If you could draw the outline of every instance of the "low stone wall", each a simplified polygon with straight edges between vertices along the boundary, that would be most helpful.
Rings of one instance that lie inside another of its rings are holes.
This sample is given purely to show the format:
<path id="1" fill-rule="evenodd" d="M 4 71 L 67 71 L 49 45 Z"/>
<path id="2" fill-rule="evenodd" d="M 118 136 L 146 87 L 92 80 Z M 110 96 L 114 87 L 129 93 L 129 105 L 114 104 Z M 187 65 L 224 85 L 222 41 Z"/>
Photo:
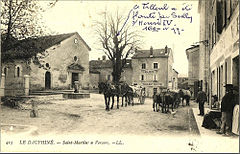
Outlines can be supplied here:
<path id="1" fill-rule="evenodd" d="M 77 99 L 86 98 L 90 98 L 90 94 L 88 93 L 65 93 L 64 95 L 63 93 L 63 98 L 68 99 Z"/>

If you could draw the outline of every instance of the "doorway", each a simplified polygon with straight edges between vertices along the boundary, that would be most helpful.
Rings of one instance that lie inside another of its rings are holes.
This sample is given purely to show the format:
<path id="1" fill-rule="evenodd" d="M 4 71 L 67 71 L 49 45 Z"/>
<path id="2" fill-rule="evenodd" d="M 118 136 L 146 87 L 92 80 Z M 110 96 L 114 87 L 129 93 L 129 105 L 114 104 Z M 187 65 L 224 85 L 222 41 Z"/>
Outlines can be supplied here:
<path id="1" fill-rule="evenodd" d="M 74 87 L 74 83 L 75 81 L 79 81 L 79 73 L 72 73 L 72 89 Z"/>
<path id="2" fill-rule="evenodd" d="M 51 73 L 50 72 L 46 72 L 45 75 L 45 89 L 51 89 Z"/>
<path id="3" fill-rule="evenodd" d="M 233 74 L 232 79 L 232 84 L 235 86 L 239 87 L 239 56 L 238 56 L 233 59 L 232 72 L 232 76 Z"/>

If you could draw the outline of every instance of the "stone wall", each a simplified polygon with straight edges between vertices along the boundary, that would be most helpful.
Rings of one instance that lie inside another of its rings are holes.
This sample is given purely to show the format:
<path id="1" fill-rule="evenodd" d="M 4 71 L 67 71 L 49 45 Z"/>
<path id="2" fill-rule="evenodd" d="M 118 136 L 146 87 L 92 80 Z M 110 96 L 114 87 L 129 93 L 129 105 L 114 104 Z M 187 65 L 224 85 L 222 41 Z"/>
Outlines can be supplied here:
<path id="1" fill-rule="evenodd" d="M 25 93 L 24 88 L 25 84 L 24 75 L 29 75 L 30 69 L 31 68 L 27 67 L 27 63 L 25 61 L 21 60 L 16 60 L 13 62 L 6 62 L 2 64 L 2 73 L 5 74 L 5 83 L 4 95 L 7 96 L 13 96 L 24 95 Z"/>
<path id="2" fill-rule="evenodd" d="M 98 87 L 99 80 L 100 74 L 98 73 L 92 73 L 88 74 L 90 75 L 90 87 L 88 88 L 93 89 L 97 89 Z"/>

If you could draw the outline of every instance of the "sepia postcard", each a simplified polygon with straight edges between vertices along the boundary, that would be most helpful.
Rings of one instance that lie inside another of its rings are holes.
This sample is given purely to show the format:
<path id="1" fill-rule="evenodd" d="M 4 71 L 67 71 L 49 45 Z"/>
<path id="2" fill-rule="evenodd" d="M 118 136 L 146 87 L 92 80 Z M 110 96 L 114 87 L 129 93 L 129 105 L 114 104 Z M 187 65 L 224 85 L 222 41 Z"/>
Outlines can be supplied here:
<path id="1" fill-rule="evenodd" d="M 239 0 L 152 0 L 148 1 L 136 0 L 119 1 L 101 0 L 97 1 L 89 0 L 1 0 L 0 105 L 0 152 L 32 152 L 111 153 L 177 153 L 188 152 L 193 153 L 206 152 L 210 153 L 227 152 L 239 153 Z"/>

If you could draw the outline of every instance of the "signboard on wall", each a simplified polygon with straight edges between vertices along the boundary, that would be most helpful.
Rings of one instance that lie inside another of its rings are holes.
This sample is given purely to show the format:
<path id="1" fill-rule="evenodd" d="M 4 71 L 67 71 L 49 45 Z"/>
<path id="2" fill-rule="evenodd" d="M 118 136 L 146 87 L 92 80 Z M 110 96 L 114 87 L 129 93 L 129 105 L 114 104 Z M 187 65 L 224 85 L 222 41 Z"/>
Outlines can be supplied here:
<path id="1" fill-rule="evenodd" d="M 142 85 L 149 86 L 163 86 L 163 83 L 159 82 L 143 82 Z"/>
<path id="2" fill-rule="evenodd" d="M 157 70 L 141 70 L 142 73 L 151 74 L 157 72 Z"/>

